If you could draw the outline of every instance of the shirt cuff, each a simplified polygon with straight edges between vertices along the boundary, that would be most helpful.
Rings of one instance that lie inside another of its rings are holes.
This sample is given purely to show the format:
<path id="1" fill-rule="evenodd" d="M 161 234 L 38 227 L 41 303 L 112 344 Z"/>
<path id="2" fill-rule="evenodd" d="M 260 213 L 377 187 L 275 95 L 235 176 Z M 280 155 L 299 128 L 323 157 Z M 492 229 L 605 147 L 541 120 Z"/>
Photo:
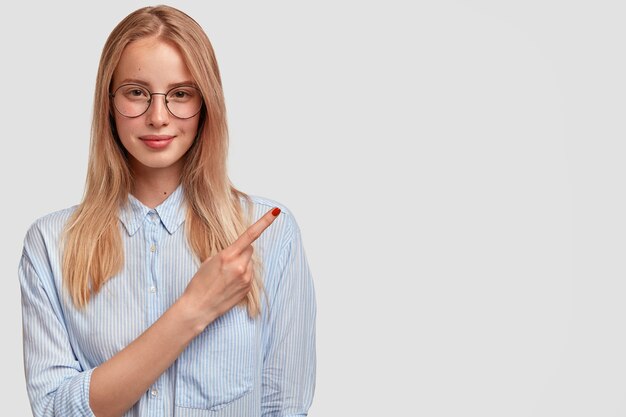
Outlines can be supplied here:
<path id="1" fill-rule="evenodd" d="M 90 382 L 92 374 L 95 368 L 82 372 L 82 383 L 80 387 L 81 395 L 81 403 L 83 415 L 90 417 L 95 417 L 95 415 L 91 409 L 89 400 L 90 396 Z"/>

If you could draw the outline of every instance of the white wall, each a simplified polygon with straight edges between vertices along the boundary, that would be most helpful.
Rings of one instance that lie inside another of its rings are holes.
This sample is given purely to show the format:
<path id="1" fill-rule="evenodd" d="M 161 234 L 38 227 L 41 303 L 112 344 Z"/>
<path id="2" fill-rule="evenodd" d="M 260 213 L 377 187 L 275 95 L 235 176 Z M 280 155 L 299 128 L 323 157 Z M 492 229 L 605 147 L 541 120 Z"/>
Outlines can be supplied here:
<path id="1" fill-rule="evenodd" d="M 624 112 L 626 108 L 625 8 L 620 1 L 392 1 L 381 2 L 334 1 L 298 2 L 169 2 L 194 17 L 207 30 L 220 63 L 228 107 L 231 136 L 230 175 L 240 190 L 282 201 L 297 215 L 315 280 L 318 303 L 318 373 L 316 395 L 309 416 L 491 416 L 495 417 L 618 416 L 626 414 L 626 302 L 626 225 Z M 111 1 L 77 7 L 65 2 L 46 3 L 14 2 L 4 10 L 0 30 L 2 211 L 0 305 L 5 340 L 1 352 L 4 364 L 0 386 L 3 408 L 15 416 L 29 415 L 21 356 L 21 319 L 17 266 L 26 229 L 37 217 L 80 202 L 85 178 L 93 88 L 100 51 L 113 25 L 144 2 Z"/>

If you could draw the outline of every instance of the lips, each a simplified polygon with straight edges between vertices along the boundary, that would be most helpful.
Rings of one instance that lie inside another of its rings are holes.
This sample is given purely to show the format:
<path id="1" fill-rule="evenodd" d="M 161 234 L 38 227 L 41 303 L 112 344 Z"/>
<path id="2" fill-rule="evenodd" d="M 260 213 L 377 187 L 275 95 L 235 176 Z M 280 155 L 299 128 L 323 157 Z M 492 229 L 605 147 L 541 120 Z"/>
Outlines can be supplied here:
<path id="1" fill-rule="evenodd" d="M 173 138 L 175 136 L 167 135 L 145 135 L 147 136 L 142 136 L 138 138 L 145 141 L 158 141 L 169 140 Z"/>
<path id="2" fill-rule="evenodd" d="M 171 143 L 175 136 L 167 135 L 147 135 L 139 137 L 145 145 L 153 149 L 161 149 L 166 147 L 170 143 Z"/>

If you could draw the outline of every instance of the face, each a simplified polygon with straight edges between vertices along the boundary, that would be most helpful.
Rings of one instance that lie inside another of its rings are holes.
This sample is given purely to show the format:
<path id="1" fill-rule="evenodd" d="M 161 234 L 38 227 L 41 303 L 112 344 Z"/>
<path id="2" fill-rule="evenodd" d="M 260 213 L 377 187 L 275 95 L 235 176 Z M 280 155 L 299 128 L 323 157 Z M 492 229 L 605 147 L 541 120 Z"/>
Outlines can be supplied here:
<path id="1" fill-rule="evenodd" d="M 198 129 L 200 114 L 187 119 L 181 119 L 174 116 L 167 109 L 164 95 L 154 95 L 147 111 L 140 116 L 132 118 L 126 117 L 113 108 L 114 118 L 118 134 L 122 144 L 127 151 L 129 162 L 136 176 L 169 174 L 179 177 L 184 163 L 184 156 L 194 142 Z M 154 38 L 146 38 L 131 43 L 125 47 L 120 60 L 114 72 L 111 91 L 115 92 L 119 86 L 130 83 L 145 87 L 146 91 L 154 93 L 165 93 L 179 85 L 194 85 L 193 79 L 178 49 L 170 43 Z M 141 96 L 140 91 L 136 89 L 124 94 L 136 96 Z"/>

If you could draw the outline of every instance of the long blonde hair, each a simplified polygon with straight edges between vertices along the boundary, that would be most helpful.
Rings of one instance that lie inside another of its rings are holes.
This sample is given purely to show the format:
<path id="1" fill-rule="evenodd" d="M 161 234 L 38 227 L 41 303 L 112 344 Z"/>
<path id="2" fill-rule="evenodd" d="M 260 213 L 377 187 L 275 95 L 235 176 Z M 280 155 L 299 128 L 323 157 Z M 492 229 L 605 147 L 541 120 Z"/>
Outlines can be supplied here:
<path id="1" fill-rule="evenodd" d="M 141 8 L 124 18 L 112 31 L 103 48 L 97 75 L 87 177 L 82 201 L 66 224 L 64 232 L 62 272 L 65 284 L 75 306 L 83 308 L 107 280 L 118 273 L 123 267 L 124 255 L 118 219 L 119 207 L 126 202 L 134 181 L 124 149 L 116 133 L 109 95 L 112 76 L 126 45 L 141 38 L 154 37 L 168 41 L 177 46 L 204 99 L 198 129 L 198 136 L 186 155 L 186 161 L 181 177 L 187 209 L 185 231 L 190 246 L 200 262 L 230 245 L 250 224 L 252 204 L 249 196 L 233 187 L 227 175 L 228 135 L 225 106 L 220 74 L 211 43 L 199 24 L 183 12 L 167 6 Z M 260 259 L 255 252 L 252 258 L 254 274 L 252 288 L 244 302 L 247 306 L 249 315 L 254 318 L 260 311 L 260 294 L 262 290 Z M 247 211 L 245 217 L 240 197 L 246 201 Z"/>

